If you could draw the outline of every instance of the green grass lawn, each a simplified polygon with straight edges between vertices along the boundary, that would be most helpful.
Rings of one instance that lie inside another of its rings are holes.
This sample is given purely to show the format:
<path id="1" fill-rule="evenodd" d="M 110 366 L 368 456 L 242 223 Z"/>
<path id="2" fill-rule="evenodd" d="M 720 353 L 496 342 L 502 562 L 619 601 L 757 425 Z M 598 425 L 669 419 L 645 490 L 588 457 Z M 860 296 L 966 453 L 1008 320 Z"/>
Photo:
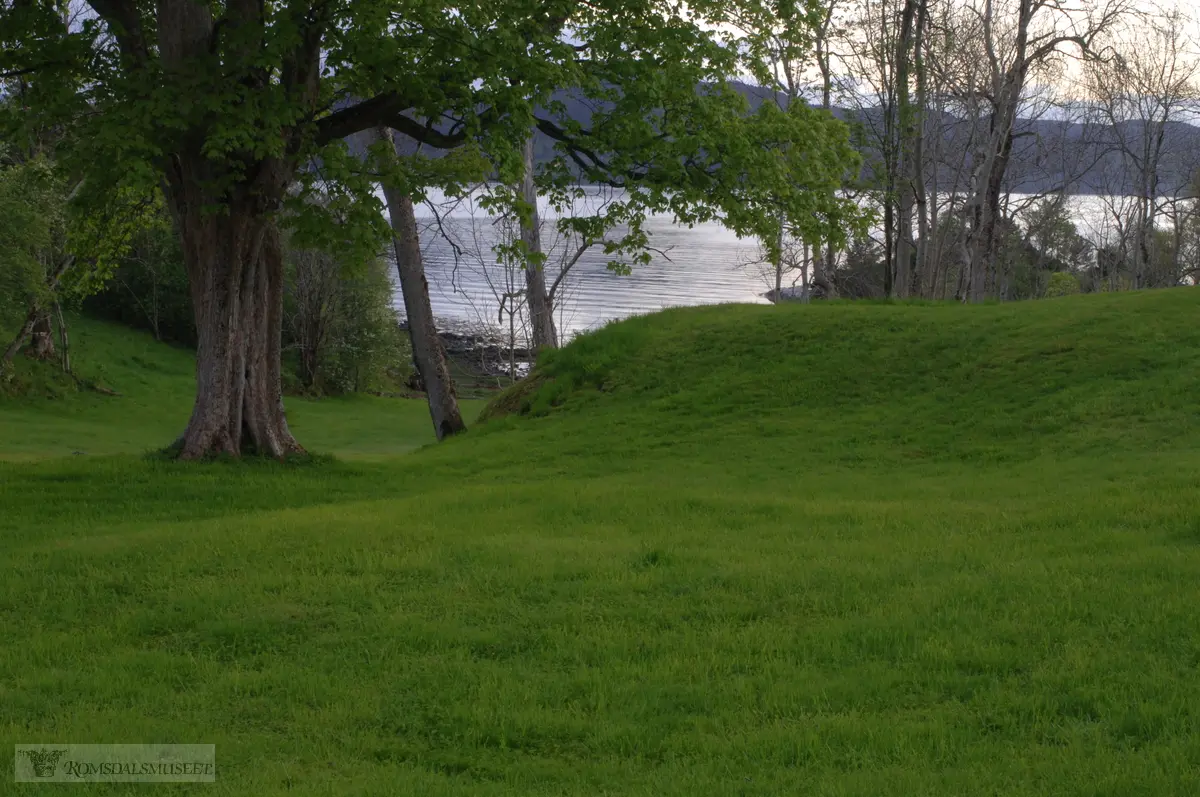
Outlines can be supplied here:
<path id="1" fill-rule="evenodd" d="M 338 462 L 178 464 L 126 454 L 171 442 L 190 409 L 190 358 L 98 323 L 80 333 L 79 368 L 89 353 L 122 398 L 85 394 L 1 404 L 0 472 L 0 742 L 215 742 L 218 784 L 74 786 L 90 794 L 517 795 L 1196 795 L 1200 784 L 1200 292 L 1180 290 L 977 307 L 850 304 L 676 310 L 611 326 L 545 359 L 536 378 L 501 403 L 514 412 L 445 443 L 410 452 L 432 437 L 423 405 L 399 400 L 288 402 L 300 441 Z M 0 772 L 0 793 L 39 794 L 48 788 L 13 783 Z"/>
<path id="2" fill-rule="evenodd" d="M 23 381 L 34 386 L 23 399 L 0 399 L 0 460 L 25 460 L 68 455 L 103 455 L 144 452 L 165 447 L 186 426 L 194 398 L 194 359 L 188 351 L 157 343 L 150 335 L 86 318 L 75 318 L 71 324 L 72 357 L 80 377 L 120 393 L 119 398 L 93 392 L 78 392 L 50 369 L 39 369 L 19 357 L 17 361 Z M 381 458 L 403 453 L 435 440 L 428 410 L 423 400 L 384 399 L 365 395 L 316 400 L 289 397 L 286 401 L 290 426 L 302 443 L 316 451 L 334 453 L 343 458 Z M 470 399 L 461 405 L 468 422 L 477 415 L 484 402 Z"/>

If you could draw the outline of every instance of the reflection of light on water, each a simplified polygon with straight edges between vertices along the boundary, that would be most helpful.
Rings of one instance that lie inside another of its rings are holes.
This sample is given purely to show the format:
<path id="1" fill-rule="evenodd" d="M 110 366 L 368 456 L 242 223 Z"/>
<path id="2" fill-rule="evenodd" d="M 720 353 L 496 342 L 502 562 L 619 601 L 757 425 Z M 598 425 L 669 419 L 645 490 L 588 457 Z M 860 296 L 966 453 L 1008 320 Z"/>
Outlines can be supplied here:
<path id="1" fill-rule="evenodd" d="M 649 266 L 635 266 L 631 274 L 620 276 L 607 268 L 608 259 L 597 246 L 583 255 L 570 272 L 560 291 L 560 311 L 555 314 L 563 332 L 574 332 L 601 327 L 605 322 L 673 306 L 729 302 L 764 303 L 760 295 L 766 288 L 759 278 L 737 266 L 743 261 L 747 244 L 718 223 L 699 225 L 692 229 L 680 228 L 667 220 L 651 219 L 646 224 L 652 235 L 652 246 L 669 251 L 666 257 L 655 253 Z M 426 273 L 435 314 L 442 317 L 497 324 L 499 303 L 478 264 L 456 259 L 454 250 L 440 238 L 437 230 L 427 230 L 423 240 Z M 471 220 L 443 219 L 443 227 L 454 229 L 469 225 Z M 489 249 L 496 237 L 480 235 Z M 396 307 L 402 312 L 402 300 L 396 296 Z"/>
<path id="2" fill-rule="evenodd" d="M 607 269 L 607 258 L 597 247 L 584 254 L 565 282 L 556 319 L 564 339 L 583 331 L 599 328 L 608 322 L 669 307 L 734 302 L 766 304 L 763 294 L 774 285 L 760 270 L 743 267 L 758 246 L 754 240 L 741 239 L 718 222 L 706 223 L 689 228 L 675 224 L 668 217 L 651 217 L 644 226 L 651 234 L 651 246 L 667 252 L 667 257 L 654 253 L 651 265 L 634 267 L 632 274 L 621 276 Z M 497 334 L 507 335 L 507 318 L 499 325 L 498 302 L 483 270 L 491 267 L 493 285 L 498 277 L 491 248 L 501 235 L 493 219 L 468 201 L 455 204 L 435 195 L 431 200 L 439 210 L 441 233 L 428 206 L 418 206 L 426 271 L 434 311 L 441 321 L 463 334 L 477 334 L 485 327 L 492 327 L 489 336 L 495 343 Z M 1103 221 L 1104 199 L 1096 196 L 1072 196 L 1068 203 L 1083 235 Z M 444 231 L 475 250 L 459 257 L 441 235 Z M 552 224 L 543 224 L 543 240 L 550 241 L 555 235 Z M 518 320 L 515 330 L 521 346 L 526 338 Z M 403 315 L 403 303 L 397 288 L 395 306 Z M 554 217 L 552 210 L 544 206 L 541 210 L 544 220 Z M 593 209 L 598 201 L 595 195 L 585 204 Z M 483 255 L 491 265 L 480 262 Z"/>

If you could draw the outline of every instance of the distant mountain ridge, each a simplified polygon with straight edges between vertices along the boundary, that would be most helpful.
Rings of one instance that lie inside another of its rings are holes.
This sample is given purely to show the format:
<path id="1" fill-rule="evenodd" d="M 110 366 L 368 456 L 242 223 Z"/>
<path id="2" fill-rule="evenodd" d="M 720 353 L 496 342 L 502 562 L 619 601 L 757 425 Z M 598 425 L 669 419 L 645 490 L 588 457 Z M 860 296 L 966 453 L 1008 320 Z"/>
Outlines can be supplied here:
<path id="1" fill-rule="evenodd" d="M 1128 122 L 1116 128 L 1050 119 L 1018 119 L 1013 152 L 1004 187 L 1007 192 L 1033 194 L 1064 189 L 1069 193 L 1096 195 L 1126 195 L 1139 193 L 1132 175 L 1125 173 L 1122 156 L 1112 147 L 1121 138 L 1140 148 L 1139 124 Z M 938 192 L 965 191 L 969 186 L 971 157 L 966 151 L 971 131 L 969 121 L 946 114 L 939 118 L 926 119 L 926 152 L 940 150 L 943 164 L 935 178 Z M 1200 166 L 1200 127 L 1172 121 L 1164 129 L 1166 156 L 1159 166 L 1159 195 L 1173 195 L 1183 192 Z M 572 120 L 586 128 L 590 125 L 595 109 L 578 95 L 563 91 L 554 96 Z M 878 121 L 882 112 L 878 107 L 857 111 L 838 106 L 830 112 L 858 129 L 866 129 Z M 733 87 L 747 98 L 753 108 L 772 98 L 770 90 L 736 82 Z M 554 141 L 540 132 L 535 134 L 535 160 L 543 164 L 555 157 Z M 878 159 L 875 153 L 859 143 L 866 162 L 863 177 L 869 178 L 871 162 Z M 415 142 L 408 141 L 408 151 L 415 151 Z"/>
<path id="2" fill-rule="evenodd" d="M 1062 120 L 1018 118 L 1012 156 L 1004 187 L 1008 192 L 1032 194 L 1057 190 L 1065 186 L 1069 193 L 1097 195 L 1126 195 L 1139 193 L 1138 185 L 1125 172 L 1122 155 L 1114 147 L 1123 140 L 1137 152 L 1143 144 L 1140 122 L 1127 122 L 1115 127 Z M 926 120 L 926 152 L 936 146 L 941 135 L 942 160 L 948 164 L 939 171 L 937 183 L 939 191 L 964 190 L 968 188 L 971 160 L 965 152 L 971 134 L 970 121 L 948 114 Z M 1164 127 L 1164 156 L 1159 169 L 1159 195 L 1174 195 L 1185 191 L 1200 167 L 1200 127 L 1180 122 L 1169 122 Z M 879 124 L 883 111 L 877 107 L 859 111 L 837 106 L 830 111 L 835 117 L 862 129 Z M 734 84 L 754 107 L 772 98 L 770 91 L 744 84 Z M 860 145 L 860 150 L 869 161 L 874 153 Z"/>

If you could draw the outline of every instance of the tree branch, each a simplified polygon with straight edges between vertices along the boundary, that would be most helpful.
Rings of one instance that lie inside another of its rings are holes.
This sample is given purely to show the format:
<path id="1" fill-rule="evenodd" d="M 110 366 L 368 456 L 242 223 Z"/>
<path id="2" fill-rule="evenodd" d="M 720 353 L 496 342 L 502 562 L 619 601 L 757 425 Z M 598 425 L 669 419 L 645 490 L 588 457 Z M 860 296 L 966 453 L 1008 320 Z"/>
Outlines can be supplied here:
<path id="1" fill-rule="evenodd" d="M 88 3 L 97 14 L 107 22 L 123 56 L 137 66 L 142 66 L 147 62 L 149 55 L 140 14 L 133 0 L 88 0 Z"/>
<path id="2" fill-rule="evenodd" d="M 382 125 L 387 126 L 421 143 L 440 149 L 451 149 L 463 143 L 468 136 L 460 130 L 450 133 L 439 131 L 430 123 L 422 124 L 405 114 L 414 106 L 409 98 L 396 92 L 388 92 L 336 111 L 329 115 L 317 120 L 316 144 L 321 145 Z"/>

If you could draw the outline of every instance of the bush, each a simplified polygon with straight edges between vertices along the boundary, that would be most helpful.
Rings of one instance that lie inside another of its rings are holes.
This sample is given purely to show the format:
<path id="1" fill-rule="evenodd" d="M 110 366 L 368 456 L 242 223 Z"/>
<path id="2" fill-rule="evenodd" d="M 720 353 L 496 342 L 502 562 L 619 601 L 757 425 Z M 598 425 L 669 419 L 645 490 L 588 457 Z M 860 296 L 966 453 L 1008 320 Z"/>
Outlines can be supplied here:
<path id="1" fill-rule="evenodd" d="M 1078 278 L 1073 274 L 1066 272 L 1053 272 L 1049 277 L 1045 293 L 1045 297 L 1053 297 L 1071 295 L 1080 293 L 1081 288 Z"/>
<path id="2" fill-rule="evenodd" d="M 400 330 L 392 304 L 393 290 L 384 259 L 378 258 L 344 261 L 324 251 L 289 246 L 285 248 L 285 281 L 284 345 L 292 376 L 291 389 L 316 395 L 355 392 L 386 392 L 399 388 L 409 374 L 411 357 L 406 336 Z"/>
<path id="3" fill-rule="evenodd" d="M 195 347 L 197 337 L 187 276 L 178 239 L 169 219 L 164 216 L 148 227 L 137 232 L 129 254 L 121 258 L 115 271 L 103 290 L 84 301 L 84 309 L 90 313 L 132 327 L 150 331 L 156 339 Z"/>
<path id="4" fill-rule="evenodd" d="M 360 275 L 345 278 L 340 284 L 340 298 L 325 351 L 319 361 L 319 376 L 326 391 L 351 392 L 389 392 L 396 389 L 406 381 L 411 370 L 411 352 L 408 337 L 401 331 L 393 305 L 393 286 L 388 274 L 386 261 L 377 259 L 365 264 Z"/>
<path id="5" fill-rule="evenodd" d="M 392 287 L 384 260 L 375 258 L 344 260 L 322 251 L 285 246 L 283 343 L 285 391 L 320 395 L 353 392 L 388 392 L 399 388 L 407 377 L 411 362 L 406 336 L 400 331 L 392 305 Z M 149 331 L 159 340 L 195 347 L 197 338 L 189 286 L 178 237 L 165 213 L 157 222 L 138 232 L 129 254 L 121 258 L 115 272 L 102 291 L 84 301 L 84 309 L 90 314 Z"/>
<path id="6" fill-rule="evenodd" d="M 0 329 L 5 339 L 0 344 L 0 351 L 33 307 L 47 307 L 56 298 L 48 283 L 52 263 L 63 256 L 65 202 L 60 181 L 49 161 L 37 160 L 20 163 L 3 162 L 4 150 L 0 148 Z"/>

